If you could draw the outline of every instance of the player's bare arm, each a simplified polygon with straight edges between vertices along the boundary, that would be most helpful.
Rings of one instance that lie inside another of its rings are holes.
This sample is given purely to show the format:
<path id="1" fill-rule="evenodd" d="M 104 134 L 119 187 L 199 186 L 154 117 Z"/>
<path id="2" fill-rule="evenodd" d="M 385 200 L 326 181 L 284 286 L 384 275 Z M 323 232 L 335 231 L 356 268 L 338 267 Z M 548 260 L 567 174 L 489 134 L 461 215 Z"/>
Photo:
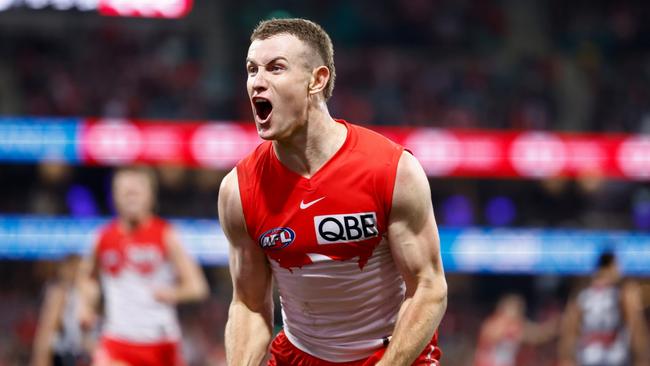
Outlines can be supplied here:
<path id="1" fill-rule="evenodd" d="M 206 280 L 200 268 L 196 262 L 187 252 L 181 243 L 177 234 L 173 229 L 169 228 L 165 234 L 165 244 L 169 254 L 169 258 L 174 267 L 177 278 L 177 283 L 175 287 L 158 289 L 155 293 L 156 298 L 160 301 L 172 304 L 187 302 L 198 301 L 207 297 L 208 293 L 208 288 Z"/>
<path id="2" fill-rule="evenodd" d="M 268 346 L 272 337 L 272 317 L 273 309 L 271 271 L 265 255 L 261 249 L 252 241 L 247 232 L 239 191 L 236 168 L 222 180 L 219 195 L 219 217 L 222 228 L 227 237 L 230 244 L 229 255 L 229 263 L 233 286 L 233 297 L 230 307 L 225 333 L 226 352 L 228 365 L 260 365 L 266 356 Z"/>
<path id="3" fill-rule="evenodd" d="M 96 250 L 97 246 L 96 244 L 91 254 L 84 259 L 81 264 L 80 275 L 77 281 L 77 285 L 79 296 L 79 320 L 82 328 L 89 329 L 93 327 L 97 318 L 97 309 L 99 304 L 100 294 L 100 288 L 98 280 L 99 273 Z"/>
<path id="4" fill-rule="evenodd" d="M 622 288 L 622 308 L 626 323 L 631 335 L 631 345 L 633 354 L 634 366 L 648 366 L 648 330 L 646 324 L 640 290 L 639 286 L 635 283 L 631 282 L 627 282 Z"/>
<path id="5" fill-rule="evenodd" d="M 401 156 L 397 171 L 392 207 L 389 219 L 388 237 L 393 257 L 406 285 L 405 299 L 401 307 L 392 339 L 382 359 L 377 365 L 410 365 L 423 350 L 432 337 L 442 318 L 447 304 L 447 287 L 440 255 L 439 238 L 431 202 L 429 185 L 425 174 L 418 161 L 410 154 L 406 152 Z"/>
<path id="6" fill-rule="evenodd" d="M 532 345 L 539 345 L 551 341 L 558 335 L 560 319 L 558 318 L 552 318 L 542 322 L 526 321 L 525 322 L 522 342 Z"/>
<path id="7" fill-rule="evenodd" d="M 65 299 L 65 290 L 59 285 L 53 285 L 47 289 L 44 302 L 42 306 L 37 330 L 35 336 L 31 364 L 31 366 L 47 366 L 51 365 L 51 346 L 58 326 L 61 320 L 61 314 L 63 310 Z"/>
<path id="8" fill-rule="evenodd" d="M 560 366 L 572 366 L 576 365 L 576 361 L 575 350 L 580 327 L 580 311 L 575 299 L 572 299 L 568 304 L 562 320 L 558 353 Z"/>
<path id="9" fill-rule="evenodd" d="M 525 321 L 523 336 L 523 342 L 533 345 L 539 345 L 553 340 L 558 334 L 560 320 L 558 316 L 541 322 Z"/>

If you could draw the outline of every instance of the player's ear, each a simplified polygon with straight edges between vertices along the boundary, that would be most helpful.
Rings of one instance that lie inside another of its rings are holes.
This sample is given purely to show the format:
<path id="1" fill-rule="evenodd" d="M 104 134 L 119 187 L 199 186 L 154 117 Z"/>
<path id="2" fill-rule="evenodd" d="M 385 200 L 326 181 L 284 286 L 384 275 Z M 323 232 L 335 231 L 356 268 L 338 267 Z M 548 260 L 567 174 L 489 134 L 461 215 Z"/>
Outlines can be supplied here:
<path id="1" fill-rule="evenodd" d="M 322 65 L 314 69 L 311 76 L 309 86 L 309 94 L 313 95 L 323 91 L 326 87 L 330 78 L 330 70 L 326 66 Z"/>

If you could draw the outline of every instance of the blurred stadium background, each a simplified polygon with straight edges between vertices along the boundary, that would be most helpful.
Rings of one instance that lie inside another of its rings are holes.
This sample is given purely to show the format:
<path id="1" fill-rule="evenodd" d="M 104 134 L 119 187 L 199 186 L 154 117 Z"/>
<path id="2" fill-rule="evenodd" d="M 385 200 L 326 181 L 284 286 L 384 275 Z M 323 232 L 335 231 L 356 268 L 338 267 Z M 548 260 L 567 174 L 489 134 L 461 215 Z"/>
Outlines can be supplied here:
<path id="1" fill-rule="evenodd" d="M 641 279 L 646 309 L 650 308 L 650 127 L 650 7 L 645 1 L 473 0 L 318 1 L 204 0 L 133 1 L 107 0 L 0 0 L 0 365 L 27 365 L 43 288 L 53 271 L 52 261 L 71 251 L 83 251 L 91 244 L 95 229 L 113 213 L 110 197 L 110 177 L 115 166 L 136 163 L 155 165 L 160 181 L 157 213 L 178 220 L 185 245 L 199 258 L 211 284 L 211 296 L 208 302 L 181 308 L 186 358 L 191 366 L 224 364 L 223 331 L 231 290 L 226 265 L 227 247 L 217 221 L 217 193 L 221 177 L 257 142 L 245 89 L 244 59 L 250 31 L 259 20 L 270 17 L 305 16 L 323 25 L 333 38 L 338 79 L 330 107 L 333 115 L 373 127 L 411 148 L 429 174 L 449 285 L 449 306 L 441 327 L 441 343 L 447 365 L 471 365 L 479 326 L 503 293 L 514 292 L 524 295 L 529 319 L 544 320 L 559 314 L 570 292 L 580 283 L 602 248 L 615 249 L 627 274 Z M 520 365 L 554 365 L 555 341 L 536 347 L 524 347 L 519 355 Z"/>

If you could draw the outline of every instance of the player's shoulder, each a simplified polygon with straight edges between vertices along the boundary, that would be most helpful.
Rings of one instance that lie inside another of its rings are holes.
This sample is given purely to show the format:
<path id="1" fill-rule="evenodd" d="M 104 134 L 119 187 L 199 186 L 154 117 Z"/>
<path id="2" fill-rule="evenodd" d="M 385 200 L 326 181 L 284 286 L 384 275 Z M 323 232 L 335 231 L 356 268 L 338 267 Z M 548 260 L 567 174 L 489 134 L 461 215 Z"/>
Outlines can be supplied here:
<path id="1" fill-rule="evenodd" d="M 115 218 L 114 218 L 105 223 L 104 225 L 99 228 L 99 239 L 104 238 L 109 236 L 118 234 L 119 232 L 119 221 Z"/>
<path id="2" fill-rule="evenodd" d="M 234 170 L 223 180 L 221 189 L 225 189 L 225 194 L 234 191 L 240 192 L 238 190 L 248 191 L 254 187 L 261 178 L 262 173 L 268 171 L 267 167 L 271 164 L 272 158 L 272 152 L 273 146 L 271 141 L 265 141 L 260 144 L 251 152 L 237 163 Z"/>
<path id="3" fill-rule="evenodd" d="M 168 220 L 156 215 L 151 216 L 150 227 L 153 230 L 157 231 L 164 232 L 171 230 L 172 224 Z"/>
<path id="4" fill-rule="evenodd" d="M 272 143 L 271 141 L 265 141 L 261 143 L 238 162 L 236 165 L 241 170 L 249 168 L 253 168 L 266 158 L 267 158 L 270 152 L 270 148 Z"/>
<path id="5" fill-rule="evenodd" d="M 408 180 L 414 179 L 423 180 L 427 180 L 426 175 L 424 169 L 417 158 L 410 152 L 405 149 L 401 151 L 399 158 L 399 164 L 398 175 L 400 175 L 404 178 Z"/>
<path id="6" fill-rule="evenodd" d="M 116 219 L 112 219 L 100 227 L 95 238 L 94 251 L 101 252 L 110 248 L 111 248 L 120 236 L 119 221 Z"/>
<path id="7" fill-rule="evenodd" d="M 387 148 L 401 150 L 402 147 L 387 137 L 378 132 L 371 129 L 358 124 L 348 122 L 344 121 L 349 128 L 353 129 L 357 136 L 357 145 L 361 147 L 374 148 Z"/>
<path id="8" fill-rule="evenodd" d="M 351 153 L 348 157 L 357 165 L 362 166 L 367 170 L 377 171 L 381 174 L 388 174 L 392 176 L 399 162 L 401 155 L 405 149 L 400 145 L 394 142 L 387 137 L 366 127 L 351 123 L 345 122 L 351 133 L 351 141 L 349 147 Z"/>
<path id="9" fill-rule="evenodd" d="M 638 282 L 632 279 L 627 278 L 623 278 L 617 283 L 617 287 L 621 293 L 625 296 L 626 295 L 631 295 L 633 296 L 641 293 L 641 287 Z"/>
<path id="10" fill-rule="evenodd" d="M 241 171 L 243 171 L 243 168 L 236 166 L 225 175 L 220 184 L 219 191 L 219 200 L 226 199 L 230 198 L 238 189 L 238 174 L 241 174 Z"/>
<path id="11" fill-rule="evenodd" d="M 241 209 L 238 174 L 243 174 L 243 169 L 240 167 L 234 167 L 222 180 L 219 190 L 219 211 L 221 219 L 229 219 L 234 212 L 233 210 L 240 211 Z"/>
<path id="12" fill-rule="evenodd" d="M 233 236 L 241 236 L 246 235 L 245 221 L 242 204 L 242 198 L 240 194 L 238 176 L 239 172 L 236 166 L 225 176 L 220 185 L 218 205 L 219 219 L 220 224 L 226 235 Z"/>

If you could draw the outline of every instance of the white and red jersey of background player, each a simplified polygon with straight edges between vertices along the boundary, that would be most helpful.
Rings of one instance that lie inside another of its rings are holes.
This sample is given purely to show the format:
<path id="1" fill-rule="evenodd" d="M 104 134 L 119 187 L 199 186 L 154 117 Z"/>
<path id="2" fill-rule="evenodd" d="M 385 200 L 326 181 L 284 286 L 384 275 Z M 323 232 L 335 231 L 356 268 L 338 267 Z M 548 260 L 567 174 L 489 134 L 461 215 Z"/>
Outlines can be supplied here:
<path id="1" fill-rule="evenodd" d="M 154 293 L 156 289 L 173 287 L 175 282 L 175 274 L 172 266 L 168 259 L 164 238 L 170 224 L 159 218 L 152 217 L 131 231 L 125 230 L 118 221 L 111 222 L 101 231 L 95 250 L 105 302 L 105 321 L 103 327 L 103 335 L 118 340 L 142 344 L 175 341 L 181 337 L 175 306 L 155 300 Z"/>

